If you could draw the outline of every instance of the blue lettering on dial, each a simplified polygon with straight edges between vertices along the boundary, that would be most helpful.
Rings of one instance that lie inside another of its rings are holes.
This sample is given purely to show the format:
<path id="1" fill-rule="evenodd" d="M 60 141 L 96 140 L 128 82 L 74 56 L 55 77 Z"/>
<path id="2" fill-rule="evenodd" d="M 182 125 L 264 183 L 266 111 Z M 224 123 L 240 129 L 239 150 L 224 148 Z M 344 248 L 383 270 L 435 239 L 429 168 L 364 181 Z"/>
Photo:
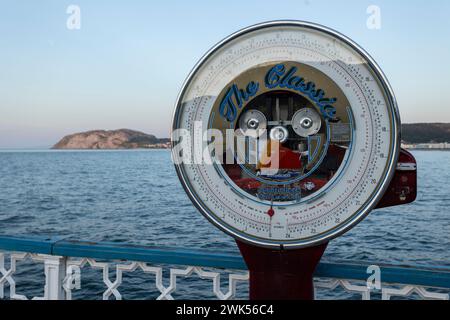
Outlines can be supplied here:
<path id="1" fill-rule="evenodd" d="M 237 109 L 242 107 L 244 102 L 248 101 L 251 97 L 255 96 L 259 88 L 259 83 L 252 81 L 246 86 L 245 90 L 240 89 L 234 84 L 228 89 L 220 104 L 219 108 L 219 112 L 221 116 L 225 118 L 227 121 L 232 122 L 236 119 L 237 115 Z"/>
<path id="2" fill-rule="evenodd" d="M 298 91 L 309 97 L 313 101 L 314 101 L 319 108 L 323 116 L 327 119 L 334 119 L 336 115 L 336 109 L 332 104 L 336 102 L 337 98 L 325 98 L 325 92 L 321 89 L 316 89 L 315 83 L 310 81 L 306 83 L 304 78 L 295 75 L 298 69 L 295 67 L 290 68 L 286 73 L 286 67 L 282 64 L 278 64 L 270 69 L 265 76 L 265 86 L 270 89 L 278 88 L 285 88 Z"/>

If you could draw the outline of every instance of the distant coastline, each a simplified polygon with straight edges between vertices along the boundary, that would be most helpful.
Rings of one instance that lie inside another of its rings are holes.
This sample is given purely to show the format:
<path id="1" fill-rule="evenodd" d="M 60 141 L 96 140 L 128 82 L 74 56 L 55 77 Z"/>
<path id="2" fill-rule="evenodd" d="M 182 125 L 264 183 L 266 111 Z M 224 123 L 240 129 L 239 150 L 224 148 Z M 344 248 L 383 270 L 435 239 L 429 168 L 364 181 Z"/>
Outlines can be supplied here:
<path id="1" fill-rule="evenodd" d="M 416 123 L 412 124 L 402 124 L 402 147 L 412 150 L 450 150 L 450 123 Z"/>
<path id="2" fill-rule="evenodd" d="M 402 143 L 402 148 L 410 150 L 427 150 L 440 151 L 438 150 L 446 151 L 450 151 L 450 143 L 428 143 L 412 144 L 408 144 Z"/>
<path id="3" fill-rule="evenodd" d="M 95 130 L 71 134 L 64 137 L 54 145 L 51 149 L 61 150 L 65 149 L 78 150 L 101 150 L 128 149 L 170 149 L 170 139 L 166 138 L 161 139 L 149 134 L 138 131 L 127 129 L 119 129 L 117 130 Z"/>
<path id="4" fill-rule="evenodd" d="M 106 149 L 170 149 L 171 145 L 169 138 L 158 138 L 153 135 L 138 131 L 129 129 L 120 129 L 116 130 L 93 130 L 71 134 L 64 137 L 54 145 L 51 149 L 61 150 L 62 149 Z M 402 124 L 402 147 L 411 150 L 450 150 L 450 123 L 416 123 L 412 124 Z"/>

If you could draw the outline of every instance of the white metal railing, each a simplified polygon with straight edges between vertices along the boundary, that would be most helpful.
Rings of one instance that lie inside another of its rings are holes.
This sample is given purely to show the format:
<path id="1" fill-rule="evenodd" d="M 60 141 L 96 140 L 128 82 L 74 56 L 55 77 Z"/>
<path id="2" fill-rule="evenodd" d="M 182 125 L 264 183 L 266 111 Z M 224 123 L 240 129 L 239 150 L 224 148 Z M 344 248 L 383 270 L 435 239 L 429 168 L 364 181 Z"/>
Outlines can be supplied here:
<path id="1" fill-rule="evenodd" d="M 150 253 L 145 255 L 146 248 L 135 249 L 128 247 L 124 248 L 116 245 L 110 246 L 85 244 L 81 246 L 71 242 L 55 247 L 53 243 L 51 249 L 52 254 L 29 252 L 20 252 L 0 251 L 0 299 L 6 298 L 5 289 L 9 288 L 7 298 L 19 300 L 34 299 L 72 299 L 72 293 L 79 289 L 83 270 L 88 267 L 102 271 L 104 290 L 102 296 L 104 300 L 112 298 L 122 299 L 123 274 L 131 275 L 138 270 L 154 282 L 154 286 L 159 294 L 156 299 L 174 299 L 173 295 L 177 289 L 177 280 L 181 278 L 194 277 L 210 280 L 212 292 L 217 299 L 226 300 L 235 298 L 238 282 L 248 283 L 249 275 L 240 257 L 210 254 L 201 252 L 167 249 L 148 249 Z M 359 297 L 364 300 L 369 300 L 375 297 L 387 300 L 397 297 L 448 300 L 449 295 L 450 272 L 446 269 L 435 271 L 407 268 L 381 268 L 380 280 L 383 279 L 383 271 L 388 282 L 380 282 L 377 288 L 371 285 L 362 275 L 360 265 L 345 265 L 321 264 L 316 272 L 315 287 L 319 297 L 324 290 L 328 293 L 338 290 L 352 294 L 352 298 Z M 44 270 L 44 296 L 30 296 L 23 292 L 17 292 L 16 284 L 17 268 L 19 262 L 29 262 L 35 264 L 43 264 Z M 52 253 L 59 250 L 73 252 L 76 257 L 69 257 Z M 130 255 L 140 253 L 143 261 L 127 260 Z M 13 246 L 22 248 L 24 245 L 3 245 L 0 237 L 0 250 Z M 221 282 L 224 276 L 227 277 L 225 289 Z M 188 266 L 186 262 L 191 262 L 196 265 Z M 89 257 L 80 257 L 83 252 Z M 147 299 L 149 296 L 143 296 L 139 299 Z M 33 251 L 46 251 L 43 249 L 37 249 Z M 411 285 L 405 282 L 411 280 Z M 163 277 L 168 271 L 168 276 Z"/>
<path id="2" fill-rule="evenodd" d="M 221 277 L 224 272 L 216 272 L 206 271 L 202 268 L 197 266 L 187 266 L 183 268 L 169 268 L 169 286 L 163 286 L 163 266 L 152 266 L 142 262 L 128 262 L 124 263 L 100 262 L 89 258 L 75 259 L 57 256 L 27 253 L 14 253 L 8 254 L 0 253 L 0 298 L 4 298 L 4 286 L 9 285 L 9 298 L 18 300 L 35 299 L 72 299 L 72 291 L 77 289 L 81 276 L 81 270 L 88 265 L 92 268 L 101 270 L 105 287 L 102 298 L 106 300 L 111 298 L 122 299 L 120 291 L 123 273 L 130 273 L 138 269 L 145 273 L 154 275 L 156 289 L 161 293 L 156 299 L 173 299 L 172 295 L 177 289 L 177 278 L 183 277 L 197 276 L 201 279 L 207 279 L 212 281 L 212 290 L 217 299 L 226 300 L 235 298 L 237 281 L 248 281 L 248 272 L 243 271 L 239 272 L 225 271 L 228 276 L 228 290 L 224 293 L 221 288 Z M 44 296 L 28 297 L 24 294 L 17 293 L 14 277 L 17 270 L 17 262 L 27 259 L 44 264 L 45 281 L 44 288 Z M 409 297 L 414 294 L 423 299 L 431 299 L 448 300 L 450 294 L 432 291 L 436 288 L 427 288 L 415 285 L 406 285 L 396 286 L 382 284 L 381 289 L 382 299 L 388 300 L 394 297 Z M 340 287 L 349 293 L 359 294 L 362 300 L 370 300 L 372 291 L 376 291 L 363 283 L 355 284 L 351 280 L 316 278 L 315 283 L 316 290 L 326 289 L 330 291 Z M 111 280 L 110 271 L 111 264 L 115 269 L 115 276 Z M 10 260 L 9 269 L 5 268 L 5 259 L 8 255 Z"/>

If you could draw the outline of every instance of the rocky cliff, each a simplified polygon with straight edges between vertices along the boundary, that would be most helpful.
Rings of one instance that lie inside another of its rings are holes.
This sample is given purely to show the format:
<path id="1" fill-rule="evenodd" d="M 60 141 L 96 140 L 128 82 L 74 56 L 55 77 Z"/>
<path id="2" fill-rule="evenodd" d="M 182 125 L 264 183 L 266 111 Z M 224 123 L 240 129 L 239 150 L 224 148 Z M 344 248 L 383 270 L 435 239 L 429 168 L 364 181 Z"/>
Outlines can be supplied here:
<path id="1" fill-rule="evenodd" d="M 128 129 L 120 129 L 118 130 L 96 130 L 68 135 L 63 138 L 51 148 L 54 149 L 122 149 L 145 148 L 169 148 L 169 139 L 159 139 L 153 135 L 151 135 L 141 132 Z"/>

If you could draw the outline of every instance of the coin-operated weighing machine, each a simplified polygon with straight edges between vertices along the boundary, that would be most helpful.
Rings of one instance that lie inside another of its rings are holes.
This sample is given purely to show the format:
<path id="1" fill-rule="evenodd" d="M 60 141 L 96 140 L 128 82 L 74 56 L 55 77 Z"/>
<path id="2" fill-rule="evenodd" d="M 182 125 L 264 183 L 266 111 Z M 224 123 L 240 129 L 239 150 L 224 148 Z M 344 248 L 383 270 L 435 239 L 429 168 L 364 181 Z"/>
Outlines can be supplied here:
<path id="1" fill-rule="evenodd" d="M 347 231 L 363 219 L 372 209 L 409 203 L 416 198 L 416 162 L 411 154 L 400 148 L 400 120 L 393 92 L 381 70 L 367 53 L 350 39 L 332 30 L 319 25 L 297 21 L 274 21 L 249 27 L 229 36 L 210 50 L 199 62 L 188 77 L 177 100 L 173 123 L 173 157 L 179 177 L 187 193 L 200 212 L 214 225 L 234 237 L 250 272 L 250 299 L 313 299 L 313 273 L 329 241 Z"/>

